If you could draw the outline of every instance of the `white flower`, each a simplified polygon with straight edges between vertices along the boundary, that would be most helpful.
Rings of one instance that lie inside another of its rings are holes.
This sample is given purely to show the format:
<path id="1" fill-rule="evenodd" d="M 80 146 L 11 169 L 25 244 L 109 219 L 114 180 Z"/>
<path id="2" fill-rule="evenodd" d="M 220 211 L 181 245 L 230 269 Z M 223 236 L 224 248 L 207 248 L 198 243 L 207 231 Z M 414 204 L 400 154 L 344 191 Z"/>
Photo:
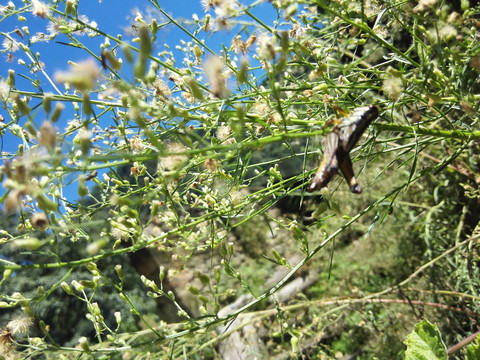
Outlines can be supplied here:
<path id="1" fill-rule="evenodd" d="M 231 17 L 235 15 L 235 13 L 239 8 L 239 6 L 236 0 L 222 0 L 220 1 L 216 1 L 218 5 L 214 7 L 214 11 L 218 17 Z"/>
<path id="2" fill-rule="evenodd" d="M 6 102 L 8 98 L 10 91 L 10 86 L 5 82 L 7 81 L 0 81 L 0 99 L 2 102 Z"/>
<path id="3" fill-rule="evenodd" d="M 403 92 L 403 88 L 402 79 L 398 77 L 392 76 L 387 77 L 389 78 L 384 79 L 382 86 L 383 91 L 387 98 L 396 102 Z"/>
<path id="4" fill-rule="evenodd" d="M 224 143 L 230 138 L 232 131 L 231 127 L 228 125 L 222 125 L 218 127 L 216 133 L 216 137 L 223 143 Z"/>
<path id="5" fill-rule="evenodd" d="M 224 97 L 228 96 L 229 92 L 226 85 L 227 81 L 227 75 L 223 72 L 224 64 L 220 58 L 216 56 L 211 56 L 205 63 L 205 71 L 210 83 L 210 88 L 213 94 L 218 97 Z"/>
<path id="6" fill-rule="evenodd" d="M 26 333 L 33 324 L 33 322 L 31 318 L 27 317 L 17 317 L 12 320 L 8 323 L 6 327 L 11 334 L 19 334 Z"/>
<path id="7" fill-rule="evenodd" d="M 170 143 L 166 145 L 165 150 L 169 155 L 161 158 L 159 160 L 160 169 L 165 170 L 176 170 L 180 168 L 188 159 L 186 155 L 181 153 L 186 151 L 188 149 L 180 143 Z"/>
<path id="8" fill-rule="evenodd" d="M 153 83 L 153 86 L 155 90 L 155 95 L 161 97 L 166 97 L 171 96 L 171 91 L 167 84 L 162 80 L 157 77 Z"/>
<path id="9" fill-rule="evenodd" d="M 206 12 L 211 8 L 215 7 L 217 1 L 213 0 L 202 0 L 201 3 L 202 7 L 205 9 L 205 13 Z"/>
<path id="10" fill-rule="evenodd" d="M 2 46 L 6 51 L 13 52 L 17 51 L 19 48 L 18 43 L 8 38 L 5 38 L 2 43 Z"/>
<path id="11" fill-rule="evenodd" d="M 50 21 L 48 25 L 47 26 L 47 32 L 50 34 L 48 35 L 53 37 L 56 36 L 59 32 L 59 27 L 61 23 L 62 20 L 58 17 L 55 17 L 54 21 Z"/>
<path id="12" fill-rule="evenodd" d="M 421 0 L 417 3 L 419 4 L 413 8 L 413 12 L 416 13 L 423 12 L 435 6 L 437 2 L 437 0 Z"/>
<path id="13" fill-rule="evenodd" d="M 257 52 L 261 59 L 274 59 L 276 54 L 275 46 L 275 42 L 273 38 L 269 35 L 267 33 L 263 33 L 258 36 L 257 43 Z"/>
<path id="14" fill-rule="evenodd" d="M 48 17 L 50 14 L 50 10 L 48 6 L 48 4 L 46 4 L 37 0 L 32 0 L 32 6 L 33 4 L 32 13 L 36 16 L 40 16 L 38 17 L 44 18 Z"/>
<path id="15" fill-rule="evenodd" d="M 34 43 L 36 43 L 42 41 L 47 42 L 49 41 L 49 37 L 45 35 L 45 34 L 41 32 L 37 32 L 36 35 L 31 38 L 31 42 Z"/>
<path id="16" fill-rule="evenodd" d="M 130 145 L 134 153 L 137 153 L 143 150 L 144 149 L 144 145 L 142 140 L 140 137 L 134 136 L 130 139 Z"/>

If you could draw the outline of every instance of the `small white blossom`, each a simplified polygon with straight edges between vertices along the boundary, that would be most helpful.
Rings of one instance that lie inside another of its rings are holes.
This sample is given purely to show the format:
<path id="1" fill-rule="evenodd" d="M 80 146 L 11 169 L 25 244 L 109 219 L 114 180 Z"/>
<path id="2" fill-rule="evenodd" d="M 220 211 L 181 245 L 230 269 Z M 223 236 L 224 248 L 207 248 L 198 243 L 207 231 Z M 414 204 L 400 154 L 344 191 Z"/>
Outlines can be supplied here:
<path id="1" fill-rule="evenodd" d="M 10 86 L 6 83 L 7 82 L 2 80 L 1 82 L 0 80 L 0 99 L 2 102 L 6 102 L 8 98 L 10 91 Z"/>
<path id="2" fill-rule="evenodd" d="M 51 20 L 47 26 L 47 31 L 50 37 L 52 37 L 56 36 L 59 32 L 59 26 L 61 23 L 62 19 L 58 18 L 60 17 L 55 17 L 53 22 Z"/>
<path id="3" fill-rule="evenodd" d="M 18 334 L 27 333 L 28 329 L 33 325 L 33 322 L 31 318 L 27 317 L 17 317 L 9 322 L 6 327 L 11 334 Z"/>
<path id="4" fill-rule="evenodd" d="M 188 149 L 180 143 L 168 143 L 165 150 L 169 155 L 159 159 L 159 164 L 162 169 L 171 170 L 176 170 L 181 167 L 183 163 L 187 161 L 188 157 L 184 154 L 178 154 L 186 151 Z"/>
<path id="5" fill-rule="evenodd" d="M 216 133 L 217 138 L 219 139 L 221 143 L 229 143 L 231 139 L 230 138 L 232 131 L 231 127 L 228 125 L 222 125 L 218 127 Z"/>
<path id="6" fill-rule="evenodd" d="M 2 43 L 2 45 L 3 49 L 10 52 L 14 52 L 18 50 L 19 48 L 19 46 L 17 42 L 12 40 L 8 38 L 5 38 Z"/>
<path id="7" fill-rule="evenodd" d="M 223 0 L 219 1 L 215 1 L 219 4 L 213 8 L 217 16 L 223 18 L 230 17 L 234 16 L 236 11 L 238 11 L 239 7 L 238 2 L 235 0 Z"/>
<path id="8" fill-rule="evenodd" d="M 263 33 L 258 36 L 257 45 L 257 53 L 261 59 L 274 59 L 276 54 L 275 46 L 275 42 L 273 38 L 269 35 L 267 33 Z"/>
<path id="9" fill-rule="evenodd" d="M 201 3 L 201 4 L 205 11 L 206 12 L 210 10 L 210 8 L 214 8 L 217 2 L 219 2 L 219 0 L 202 0 Z"/>
<path id="10" fill-rule="evenodd" d="M 223 71 L 225 65 L 221 59 L 216 56 L 211 56 L 205 63 L 205 71 L 210 83 L 210 88 L 214 95 L 218 97 L 224 97 L 228 96 L 229 92 L 226 85 L 227 81 L 227 75 Z"/>
<path id="11" fill-rule="evenodd" d="M 33 4 L 32 13 L 36 16 L 40 16 L 38 17 L 44 18 L 48 17 L 50 14 L 50 10 L 48 6 L 48 4 L 41 2 L 38 0 L 32 0 L 32 6 Z"/>
<path id="12" fill-rule="evenodd" d="M 417 5 L 417 6 L 414 7 L 413 10 L 414 13 L 418 13 L 423 12 L 435 6 L 437 2 L 437 0 L 420 0 Z"/>
<path id="13" fill-rule="evenodd" d="M 133 136 L 130 140 L 130 145 L 134 153 L 137 153 L 143 150 L 144 149 L 144 145 L 142 139 L 136 136 Z"/>

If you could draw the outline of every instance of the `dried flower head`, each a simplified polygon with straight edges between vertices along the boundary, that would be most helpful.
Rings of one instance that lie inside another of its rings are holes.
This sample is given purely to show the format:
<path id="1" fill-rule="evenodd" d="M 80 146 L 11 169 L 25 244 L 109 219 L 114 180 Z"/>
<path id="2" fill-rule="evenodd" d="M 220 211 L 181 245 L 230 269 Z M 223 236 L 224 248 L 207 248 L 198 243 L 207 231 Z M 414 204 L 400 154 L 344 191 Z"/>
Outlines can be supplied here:
<path id="1" fill-rule="evenodd" d="M 303 27 L 298 23 L 294 23 L 289 31 L 289 37 L 292 38 L 301 39 L 305 37 L 306 29 Z"/>
<path id="2" fill-rule="evenodd" d="M 270 124 L 279 124 L 282 120 L 281 114 L 277 113 L 279 112 L 274 112 L 274 113 L 270 115 L 267 119 L 267 123 Z"/>
<path id="3" fill-rule="evenodd" d="M 48 4 L 41 2 L 37 0 L 32 0 L 32 6 L 33 4 L 32 11 L 33 15 L 38 16 L 44 19 L 50 15 L 50 10 L 48 6 Z"/>
<path id="4" fill-rule="evenodd" d="M 442 24 L 444 25 L 440 27 L 438 31 L 438 36 L 441 41 L 447 41 L 451 40 L 456 37 L 457 33 L 457 29 L 453 26 L 449 24 Z"/>
<path id="5" fill-rule="evenodd" d="M 250 111 L 251 113 L 256 114 L 260 116 L 265 116 L 268 114 L 269 110 L 269 106 L 263 101 L 259 101 L 255 102 L 251 110 Z"/>
<path id="6" fill-rule="evenodd" d="M 112 226 L 111 234 L 113 238 L 120 240 L 124 240 L 128 238 L 131 234 L 129 230 L 124 224 L 118 223 L 113 227 Z"/>
<path id="7" fill-rule="evenodd" d="M 256 42 L 257 36 L 254 34 L 253 34 L 246 40 L 245 44 L 245 48 L 248 50 L 250 46 L 254 44 Z"/>
<path id="8" fill-rule="evenodd" d="M 418 4 L 414 7 L 413 11 L 414 13 L 418 13 L 423 12 L 435 6 L 437 2 L 437 0 L 419 0 Z"/>
<path id="9" fill-rule="evenodd" d="M 0 101 L 5 102 L 6 102 L 9 96 L 10 92 L 10 87 L 7 83 L 7 82 L 2 80 L 1 82 L 0 80 Z"/>
<path id="10" fill-rule="evenodd" d="M 140 137 L 134 136 L 130 139 L 130 145 L 134 153 L 137 153 L 143 150 L 144 148 L 143 140 Z"/>
<path id="11" fill-rule="evenodd" d="M 239 7 L 238 2 L 235 0 L 215 0 L 217 1 L 213 1 L 216 3 L 214 9 L 216 15 L 221 18 L 226 18 L 235 16 L 236 11 L 238 11 Z"/>
<path id="12" fill-rule="evenodd" d="M 269 35 L 267 33 L 263 33 L 258 37 L 257 46 L 257 52 L 260 58 L 266 60 L 274 59 L 276 55 L 275 42 L 273 38 Z"/>
<path id="13" fill-rule="evenodd" d="M 3 330 L 0 334 L 0 354 L 5 357 L 5 359 L 9 360 L 11 359 L 15 359 L 13 349 L 12 342 L 13 340 L 12 335 L 9 331 L 5 330 Z"/>
<path id="14" fill-rule="evenodd" d="M 29 317 L 24 317 L 19 317 L 12 320 L 7 324 L 6 329 L 8 331 L 13 335 L 23 334 L 27 332 L 29 328 L 33 325 L 33 320 Z"/>
<path id="15" fill-rule="evenodd" d="M 245 45 L 243 41 L 241 39 L 241 35 L 236 35 L 232 41 L 232 48 L 235 53 L 239 53 L 240 52 L 245 53 Z"/>
<path id="16" fill-rule="evenodd" d="M 447 21 L 448 23 L 456 25 L 461 25 L 462 23 L 462 17 L 458 12 L 454 11 L 448 16 Z"/>
<path id="17" fill-rule="evenodd" d="M 194 96 L 190 93 L 185 91 L 183 92 L 182 93 L 182 97 L 190 104 L 194 104 L 196 100 Z"/>
<path id="18" fill-rule="evenodd" d="M 479 72 L 480 72 L 480 54 L 473 57 L 470 62 L 470 66 L 475 69 Z"/>
<path id="19" fill-rule="evenodd" d="M 244 42 L 242 41 L 240 35 L 237 35 L 232 41 L 232 48 L 235 53 L 239 53 L 240 52 L 244 54 L 248 51 L 249 47 L 255 43 L 256 39 L 257 38 L 255 34 L 253 34 Z"/>
<path id="20" fill-rule="evenodd" d="M 31 221 L 31 222 L 34 228 L 38 229 L 42 229 L 46 228 L 49 224 L 49 222 L 47 216 L 46 217 L 45 213 L 36 213 L 32 216 Z"/>
<path id="21" fill-rule="evenodd" d="M 463 111 L 469 115 L 471 115 L 471 116 L 475 114 L 475 109 L 472 105 L 465 101 L 460 101 L 460 105 Z"/>
<path id="22" fill-rule="evenodd" d="M 46 121 L 45 120 L 40 129 L 39 136 L 39 145 L 45 146 L 49 149 L 53 149 L 55 147 L 56 137 L 57 132 L 50 122 Z"/>
<path id="23" fill-rule="evenodd" d="M 384 92 L 385 96 L 391 100 L 396 101 L 400 97 L 403 92 L 403 86 L 402 81 L 400 77 L 392 76 L 387 77 L 383 82 L 382 88 Z"/>
<path id="24" fill-rule="evenodd" d="M 30 317 L 19 317 L 10 321 L 7 325 L 5 329 L 1 331 L 0 336 L 0 356 L 2 356 L 2 359 L 10 360 L 17 359 L 17 357 L 14 351 L 12 344 L 14 340 L 14 335 L 26 333 L 33 323 Z"/>
<path id="25" fill-rule="evenodd" d="M 4 202 L 4 210 L 7 214 L 8 213 L 12 212 L 20 208 L 22 195 L 21 191 L 17 190 L 12 190 L 7 196 Z"/>
<path id="26" fill-rule="evenodd" d="M 168 155 L 160 158 L 159 163 L 162 169 L 167 170 L 177 170 L 187 161 L 188 157 L 184 154 L 178 154 L 186 151 L 188 149 L 180 143 L 170 143 L 166 145 L 165 151 Z"/>
<path id="27" fill-rule="evenodd" d="M 218 97 L 227 97 L 229 93 L 226 85 L 227 83 L 227 77 L 225 72 L 223 72 L 224 67 L 224 63 L 218 56 L 213 56 L 209 57 L 205 63 L 205 71 L 210 83 L 210 87 L 213 94 Z"/>
<path id="28" fill-rule="evenodd" d="M 206 159 L 204 163 L 204 167 L 209 171 L 212 172 L 216 172 L 218 169 L 219 165 L 218 160 L 211 158 L 207 159 Z"/>
<path id="29" fill-rule="evenodd" d="M 219 139 L 221 143 L 225 142 L 231 135 L 232 131 L 231 127 L 228 125 L 222 125 L 217 128 L 216 137 Z"/>
<path id="30" fill-rule="evenodd" d="M 61 27 L 63 26 L 64 22 L 65 21 L 61 18 L 57 16 L 55 16 L 49 23 L 47 26 L 47 30 L 49 37 L 49 38 L 53 38 L 61 32 Z"/>
<path id="31" fill-rule="evenodd" d="M 171 91 L 167 84 L 162 80 L 158 78 L 157 77 L 153 83 L 153 86 L 155 90 L 155 96 L 161 100 L 161 101 L 165 102 L 167 101 L 167 97 L 171 96 Z"/>
<path id="32" fill-rule="evenodd" d="M 180 86 L 183 82 L 182 78 L 179 74 L 172 72 L 170 72 L 169 75 L 169 80 L 175 83 L 175 85 Z"/>
<path id="33" fill-rule="evenodd" d="M 86 128 L 81 128 L 73 140 L 74 143 L 80 145 L 83 153 L 86 154 L 91 145 L 92 139 L 92 135 L 91 131 L 84 129 Z"/>
<path id="34" fill-rule="evenodd" d="M 55 80 L 59 82 L 66 83 L 76 88 L 81 91 L 87 91 L 93 89 L 95 85 L 95 82 L 100 73 L 100 70 L 97 64 L 91 59 L 89 59 L 80 63 L 76 63 L 70 62 L 71 67 L 70 72 L 59 72 L 55 74 Z"/>
<path id="35" fill-rule="evenodd" d="M 11 39 L 7 38 L 5 38 L 2 43 L 2 46 L 5 51 L 8 51 L 12 53 L 18 50 L 19 48 L 19 46 L 17 42 Z"/>
<path id="36" fill-rule="evenodd" d="M 201 3 L 202 7 L 204 8 L 205 12 L 209 11 L 210 9 L 215 7 L 218 4 L 216 3 L 220 3 L 220 0 L 202 0 Z"/>

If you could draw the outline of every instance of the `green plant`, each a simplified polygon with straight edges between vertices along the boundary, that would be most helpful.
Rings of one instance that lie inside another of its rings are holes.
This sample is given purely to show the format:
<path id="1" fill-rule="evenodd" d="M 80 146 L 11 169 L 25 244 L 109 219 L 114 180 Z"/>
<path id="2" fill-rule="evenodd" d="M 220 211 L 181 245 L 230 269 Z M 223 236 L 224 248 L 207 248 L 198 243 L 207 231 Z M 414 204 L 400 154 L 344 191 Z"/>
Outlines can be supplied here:
<path id="1" fill-rule="evenodd" d="M 3 32 L 5 55 L 23 51 L 24 74 L 4 73 L 0 88 L 3 109 L 2 136 L 18 143 L 15 151 L 3 151 L 4 210 L 16 218 L 2 230 L 0 300 L 3 309 L 21 309 L 39 333 L 32 335 L 28 326 L 14 327 L 12 311 L 6 315 L 1 345 L 7 358 L 19 352 L 22 357 L 147 358 L 151 352 L 158 358 L 222 357 L 225 340 L 249 326 L 263 327 L 262 346 L 244 345 L 262 356 L 319 357 L 348 352 L 360 358 L 403 356 L 398 344 L 424 313 L 438 322 L 448 344 L 456 344 L 473 332 L 478 314 L 477 246 L 478 200 L 478 111 L 480 60 L 476 17 L 480 10 L 464 1 L 457 3 L 420 1 L 417 5 L 405 1 L 369 2 L 284 1 L 241 3 L 233 0 L 205 1 L 207 15 L 190 21 L 173 19 L 157 0 L 150 0 L 152 14 L 138 14 L 133 25 L 136 32 L 131 41 L 106 33 L 80 16 L 81 1 L 43 3 L 25 0 L 20 8 L 11 3 L 0 7 L 2 22 L 12 18 L 21 23 L 31 12 L 51 24 L 49 37 L 82 51 L 88 60 L 72 62 L 70 71 L 50 76 L 31 46 L 40 39 L 19 25 Z M 334 178 L 326 189 L 309 196 L 304 190 L 317 164 L 319 139 L 330 132 L 336 120 L 356 108 L 374 103 L 381 112 L 351 156 L 365 192 L 359 196 L 350 194 L 345 184 Z M 67 308 L 92 323 L 88 331 L 78 327 L 70 339 L 56 339 L 50 319 L 42 309 L 61 289 L 73 303 Z M 312 289 L 279 301 L 281 289 L 292 280 L 312 274 L 319 274 Z M 179 64 L 170 46 L 160 47 L 159 33 L 172 26 L 182 30 L 186 38 L 175 45 L 185 59 Z M 229 30 L 233 40 L 216 53 L 209 44 L 208 33 Z M 175 322 L 163 323 L 152 308 L 153 300 L 167 307 Z M 22 290 L 16 279 L 39 276 L 36 293 Z M 269 6 L 277 13 L 272 25 L 255 15 L 260 6 Z M 81 38 L 81 32 L 104 39 L 99 46 Z M 154 270 L 137 267 L 149 252 Z M 282 214 L 274 209 L 283 200 L 293 201 Z M 266 277 L 279 269 L 285 272 L 271 284 Z M 220 312 L 241 295 L 245 301 Z M 33 90 L 17 85 L 20 75 Z M 65 130 L 59 130 L 64 117 L 70 119 Z M 112 313 L 109 303 L 122 310 Z M 126 254 L 139 273 L 134 273 Z"/>

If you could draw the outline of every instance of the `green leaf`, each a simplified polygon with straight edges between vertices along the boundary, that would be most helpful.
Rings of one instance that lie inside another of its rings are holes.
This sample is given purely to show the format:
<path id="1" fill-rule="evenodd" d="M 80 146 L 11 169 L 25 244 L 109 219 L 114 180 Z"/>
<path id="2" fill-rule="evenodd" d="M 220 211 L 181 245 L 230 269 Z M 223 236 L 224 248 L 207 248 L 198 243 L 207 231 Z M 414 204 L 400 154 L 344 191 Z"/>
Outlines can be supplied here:
<path id="1" fill-rule="evenodd" d="M 480 335 L 477 335 L 477 336 L 476 340 L 468 345 L 466 349 L 466 360 L 475 360 L 480 359 Z"/>
<path id="2" fill-rule="evenodd" d="M 405 355 L 405 360 L 440 360 L 438 359 L 447 360 L 447 351 L 445 345 L 442 340 L 440 333 L 436 325 L 431 323 L 427 320 L 423 320 L 416 324 L 414 331 L 408 335 L 405 341 L 407 348 Z"/>

